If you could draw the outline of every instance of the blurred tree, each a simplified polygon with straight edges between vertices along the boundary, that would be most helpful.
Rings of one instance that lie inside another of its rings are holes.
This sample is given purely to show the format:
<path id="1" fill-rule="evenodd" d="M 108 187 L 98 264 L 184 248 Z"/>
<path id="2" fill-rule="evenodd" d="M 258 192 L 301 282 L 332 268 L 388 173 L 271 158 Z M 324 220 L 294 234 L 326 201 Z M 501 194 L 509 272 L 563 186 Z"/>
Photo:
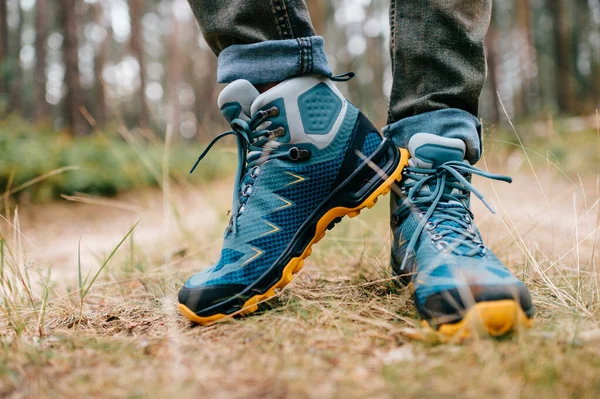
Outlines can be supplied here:
<path id="1" fill-rule="evenodd" d="M 576 103 L 578 110 L 582 110 L 586 113 L 594 113 L 596 108 L 599 106 L 598 101 L 600 97 L 600 81 L 594 79 L 594 73 L 596 71 L 594 59 L 597 55 L 599 46 L 593 43 L 599 39 L 594 39 L 590 32 L 594 32 L 593 19 L 594 18 L 589 8 L 588 0 L 574 0 L 573 8 L 574 18 L 574 24 L 577 28 L 572 29 L 572 46 L 574 50 L 574 58 L 575 64 L 574 68 L 577 85 L 575 89 L 577 99 Z M 589 60 L 590 64 L 581 61 Z M 592 84 L 585 83 L 589 80 Z M 600 33 L 596 28 L 597 34 Z M 598 5 L 600 8 L 600 1 Z"/>
<path id="2" fill-rule="evenodd" d="M 108 55 L 112 33 L 112 30 L 105 16 L 105 1 L 99 1 L 93 6 L 94 20 L 96 26 L 101 27 L 104 33 L 99 43 L 96 43 L 96 50 L 94 59 L 95 95 L 95 102 L 96 108 L 95 117 L 97 125 L 101 127 L 106 124 L 108 116 L 108 112 L 106 100 L 106 90 L 103 73 Z"/>
<path id="3" fill-rule="evenodd" d="M 193 87 L 195 98 L 194 111 L 198 126 L 205 126 L 207 131 L 200 131 L 207 134 L 202 138 L 210 138 L 213 119 L 216 115 L 211 112 L 212 107 L 207 107 L 207 102 L 214 98 L 217 87 L 216 78 L 217 59 L 213 54 L 206 50 L 199 49 L 192 54 L 192 68 L 193 72 L 192 77 Z M 199 30 L 196 25 L 195 29 L 199 34 Z M 220 122 L 219 117 L 214 119 Z"/>
<path id="4" fill-rule="evenodd" d="M 490 118 L 491 121 L 496 123 L 500 121 L 501 109 L 500 102 L 498 96 L 498 61 L 497 42 L 498 38 L 496 25 L 494 15 L 493 15 L 490 27 L 487 34 L 485 41 L 487 53 L 486 53 L 488 69 L 488 84 L 490 88 L 490 98 L 492 103 L 491 107 Z"/>
<path id="5" fill-rule="evenodd" d="M 306 0 L 307 7 L 308 7 L 311 19 L 316 32 L 319 35 L 323 35 L 324 33 L 326 21 L 326 9 L 327 3 L 321 0 Z"/>
<path id="6" fill-rule="evenodd" d="M 85 106 L 101 127 L 110 117 L 132 126 L 150 126 L 162 132 L 169 123 L 185 137 L 192 137 L 194 125 L 201 140 L 212 136 L 214 129 L 222 127 L 222 117 L 212 104 L 220 87 L 216 82 L 217 59 L 210 52 L 191 17 L 192 13 L 185 1 L 146 0 L 0 0 L 0 101 L 25 117 L 34 116 L 37 121 L 61 115 L 59 121 L 77 135 L 89 130 L 81 110 Z M 496 92 L 500 92 L 508 114 L 517 122 L 525 118 L 545 118 L 552 110 L 575 115 L 594 113 L 600 102 L 599 0 L 495 0 L 492 27 L 487 38 L 489 72 L 481 108 L 484 119 L 505 120 Z M 328 57 L 335 72 L 356 71 L 357 78 L 339 88 L 379 122 L 383 125 L 391 80 L 390 60 L 387 51 L 389 31 L 386 24 L 389 0 L 306 0 L 317 33 L 325 37 Z M 58 103 L 61 112 L 53 112 Z"/>
<path id="7" fill-rule="evenodd" d="M 46 0 L 36 0 L 35 17 L 35 25 L 36 30 L 35 45 L 36 62 L 35 69 L 35 88 L 34 113 L 36 121 L 48 120 L 48 104 L 46 100 L 46 86 L 47 82 L 46 75 L 46 61 L 47 57 L 46 48 L 46 42 L 48 34 L 47 21 L 47 4 Z"/>
<path id="8" fill-rule="evenodd" d="M 0 97 L 6 97 L 8 90 L 8 73 L 7 68 L 9 53 L 8 24 L 8 17 L 7 0 L 0 0 Z"/>
<path id="9" fill-rule="evenodd" d="M 171 31 L 169 39 L 169 50 L 170 48 L 168 67 L 168 97 L 170 108 L 170 116 L 168 121 L 172 126 L 175 133 L 179 131 L 181 108 L 178 94 L 181 83 L 182 64 L 183 62 L 182 55 L 179 46 L 179 22 L 175 12 L 172 12 L 171 19 Z"/>
<path id="10" fill-rule="evenodd" d="M 148 127 L 149 115 L 147 102 L 145 97 L 146 85 L 146 70 L 144 44 L 142 20 L 144 13 L 144 0 L 130 0 L 129 2 L 131 26 L 131 32 L 129 45 L 132 53 L 138 62 L 139 66 L 139 73 L 140 83 L 137 96 L 139 103 L 139 112 L 138 121 L 140 127 Z"/>
<path id="11" fill-rule="evenodd" d="M 20 1 L 16 1 L 16 5 L 18 17 L 18 22 L 13 40 L 13 45 L 9 45 L 11 62 L 10 63 L 10 74 L 11 78 L 10 87 L 10 99 L 8 108 L 9 112 L 22 112 L 21 100 L 22 100 L 23 71 L 19 64 L 20 58 L 20 53 L 22 46 L 22 36 L 24 24 L 24 13 Z"/>
<path id="12" fill-rule="evenodd" d="M 62 6 L 60 9 L 60 23 L 63 33 L 63 58 L 65 66 L 65 81 L 67 89 L 66 95 L 63 102 L 63 115 L 67 126 L 72 134 L 79 135 L 85 134 L 86 130 L 84 119 L 80 109 L 83 104 L 83 96 L 80 81 L 78 48 L 78 40 L 77 17 L 75 10 L 78 0 L 61 0 Z"/>
<path id="13" fill-rule="evenodd" d="M 532 34 L 532 25 L 531 17 L 530 0 L 515 0 L 516 28 L 522 47 L 518 55 L 519 62 L 521 71 L 520 76 L 520 84 L 516 94 L 516 117 L 525 117 L 529 115 L 531 88 L 532 67 L 533 67 L 535 58 L 533 54 L 534 48 Z"/>
<path id="14" fill-rule="evenodd" d="M 574 93 L 572 83 L 572 75 L 571 62 L 573 55 L 571 47 L 569 22 L 566 4 L 566 0 L 549 0 L 548 2 L 553 22 L 553 41 L 555 61 L 555 78 L 557 86 L 557 95 L 556 99 L 560 111 L 566 113 L 571 113 L 573 111 L 573 97 Z"/>

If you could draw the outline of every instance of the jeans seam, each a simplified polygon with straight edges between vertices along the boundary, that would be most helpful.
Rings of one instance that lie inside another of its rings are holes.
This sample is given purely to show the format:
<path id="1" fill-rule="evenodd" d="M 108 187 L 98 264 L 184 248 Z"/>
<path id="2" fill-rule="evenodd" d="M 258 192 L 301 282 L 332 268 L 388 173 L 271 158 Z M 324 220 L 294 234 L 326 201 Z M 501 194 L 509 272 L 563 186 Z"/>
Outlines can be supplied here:
<path id="1" fill-rule="evenodd" d="M 279 31 L 281 39 L 293 39 L 293 34 L 286 5 L 284 0 L 272 0 L 273 9 L 276 21 Z"/>
<path id="2" fill-rule="evenodd" d="M 306 38 L 302 38 L 302 74 L 306 74 L 307 72 L 308 64 L 307 66 L 308 54 L 308 48 L 306 42 Z"/>
<path id="3" fill-rule="evenodd" d="M 296 73 L 296 76 L 298 76 L 302 74 L 303 63 L 302 60 L 302 53 L 303 49 L 302 42 L 302 38 L 297 38 L 298 46 L 298 53 L 299 51 L 298 58 L 298 65 Z"/>
<path id="4" fill-rule="evenodd" d="M 302 37 L 297 39 L 299 52 L 298 66 L 296 74 L 297 76 L 304 75 L 308 74 L 312 72 L 314 68 L 313 61 L 313 56 L 312 51 L 313 51 L 311 38 L 306 38 Z"/>
<path id="5" fill-rule="evenodd" d="M 308 39 L 310 47 L 309 56 L 309 72 L 311 72 L 311 74 L 314 70 L 314 63 L 313 50 L 313 46 L 312 39 L 310 38 Z"/>
<path id="6" fill-rule="evenodd" d="M 305 69 L 304 73 L 309 74 L 313 69 L 312 46 L 312 42 L 311 38 L 305 38 Z"/>

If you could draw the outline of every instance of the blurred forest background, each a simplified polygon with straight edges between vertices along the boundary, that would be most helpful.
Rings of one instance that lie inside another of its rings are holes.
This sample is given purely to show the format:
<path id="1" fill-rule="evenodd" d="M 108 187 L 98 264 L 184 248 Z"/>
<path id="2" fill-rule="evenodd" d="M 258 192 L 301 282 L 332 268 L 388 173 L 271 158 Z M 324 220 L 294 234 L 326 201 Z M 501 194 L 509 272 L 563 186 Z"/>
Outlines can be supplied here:
<path id="1" fill-rule="evenodd" d="M 203 39 L 187 0 L 0 0 L 0 136 L 14 137 L 0 142 L 0 150 L 5 154 L 13 152 L 15 129 L 28 135 L 35 131 L 58 132 L 70 137 L 86 136 L 123 129 L 152 132 L 162 138 L 169 129 L 180 143 L 205 141 L 226 127 L 215 104 L 220 85 L 216 84 L 216 59 Z M 481 117 L 492 125 L 507 126 L 505 111 L 516 122 L 538 121 L 543 127 L 556 117 L 570 121 L 569 130 L 595 129 L 597 108 L 600 102 L 600 0 L 495 0 L 492 24 L 487 39 L 489 75 L 481 102 Z M 388 0 L 307 0 L 317 33 L 325 37 L 330 64 L 335 72 L 356 71 L 357 77 L 341 88 L 380 126 L 384 125 L 391 80 L 388 47 L 389 31 Z M 29 178 L 48 169 L 40 166 L 29 171 Z M 11 179 L 4 164 L 4 182 Z M 2 162 L 0 158 L 0 187 L 3 182 Z M 57 167 L 67 163 L 63 160 L 52 165 Z M 535 134 L 534 128 L 523 134 Z M 83 189 L 77 186 L 65 191 Z"/>

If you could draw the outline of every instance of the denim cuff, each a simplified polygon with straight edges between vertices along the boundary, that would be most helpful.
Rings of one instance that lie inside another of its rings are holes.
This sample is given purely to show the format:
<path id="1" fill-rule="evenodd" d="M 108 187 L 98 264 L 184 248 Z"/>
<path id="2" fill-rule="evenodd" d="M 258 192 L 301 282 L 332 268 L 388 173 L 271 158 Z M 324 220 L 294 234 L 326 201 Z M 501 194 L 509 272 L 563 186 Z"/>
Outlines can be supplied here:
<path id="1" fill-rule="evenodd" d="M 399 147 L 404 148 L 408 148 L 408 142 L 413 135 L 419 133 L 428 133 L 450 138 L 458 138 L 464 141 L 466 145 L 466 159 L 473 165 L 480 159 L 482 151 L 481 130 L 481 125 L 478 119 L 470 113 L 460 109 L 449 108 L 440 110 L 432 111 L 420 114 L 403 119 L 387 126 L 383 130 L 384 135 L 389 138 Z"/>
<path id="2" fill-rule="evenodd" d="M 217 78 L 219 83 L 229 83 L 238 79 L 244 79 L 249 81 L 253 84 L 262 84 L 278 82 L 294 76 L 313 74 L 331 77 L 332 73 L 329 66 L 324 48 L 324 39 L 319 36 L 314 36 L 283 40 L 274 40 L 248 44 L 232 45 L 223 50 L 218 57 L 218 65 Z"/>

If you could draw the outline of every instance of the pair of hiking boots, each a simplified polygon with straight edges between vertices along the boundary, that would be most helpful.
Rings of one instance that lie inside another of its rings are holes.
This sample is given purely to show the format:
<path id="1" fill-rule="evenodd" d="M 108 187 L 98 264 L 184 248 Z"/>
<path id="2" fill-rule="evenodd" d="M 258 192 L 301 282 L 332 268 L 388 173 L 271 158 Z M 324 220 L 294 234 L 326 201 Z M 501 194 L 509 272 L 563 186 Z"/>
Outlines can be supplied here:
<path id="1" fill-rule="evenodd" d="M 230 221 L 225 231 L 221 257 L 216 264 L 192 276 L 179 293 L 179 307 L 184 317 L 203 326 L 232 315 L 246 315 L 258 310 L 258 303 L 275 295 L 275 290 L 288 284 L 300 269 L 316 243 L 345 216 L 355 217 L 364 208 L 371 208 L 379 197 L 393 190 L 391 203 L 393 239 L 391 255 L 392 272 L 413 290 L 416 308 L 424 323 L 443 334 L 451 336 L 469 329 L 467 325 L 475 320 L 491 335 L 499 336 L 532 323 L 533 308 L 528 290 L 484 244 L 474 221 L 469 202 L 471 192 L 486 202 L 471 183 L 471 175 L 510 182 L 510 177 L 491 174 L 473 167 L 465 159 L 465 143 L 459 139 L 447 138 L 425 132 L 411 136 L 407 149 L 398 149 L 391 140 L 382 136 L 367 118 L 342 95 L 328 77 L 303 76 L 287 80 L 261 94 L 248 81 L 238 80 L 228 85 L 220 94 L 217 104 L 233 129 L 216 137 L 200 157 L 198 163 L 219 139 L 234 135 L 238 146 L 238 163 Z"/>

